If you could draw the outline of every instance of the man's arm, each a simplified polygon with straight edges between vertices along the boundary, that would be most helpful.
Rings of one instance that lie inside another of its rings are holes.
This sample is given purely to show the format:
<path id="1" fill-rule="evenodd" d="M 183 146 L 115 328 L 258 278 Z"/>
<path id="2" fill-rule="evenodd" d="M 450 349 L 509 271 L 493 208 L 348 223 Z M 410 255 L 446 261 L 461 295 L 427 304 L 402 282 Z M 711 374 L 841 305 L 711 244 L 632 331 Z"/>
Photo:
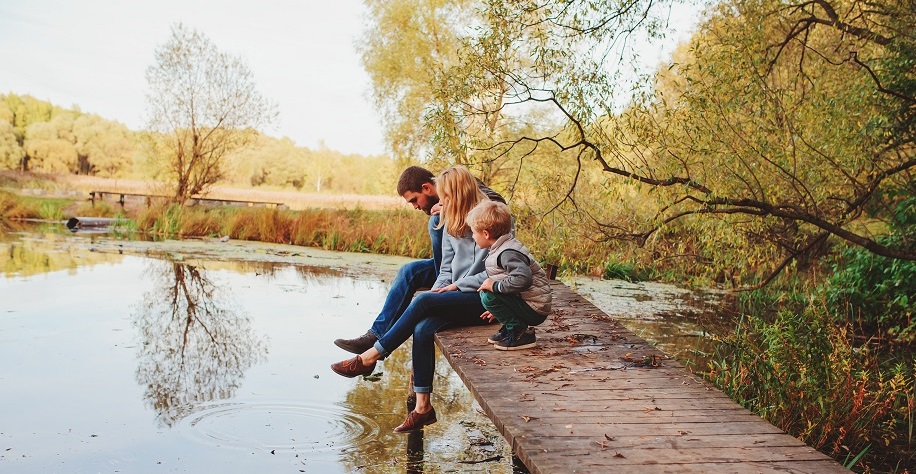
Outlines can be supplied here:
<path id="1" fill-rule="evenodd" d="M 505 199 L 498 193 L 490 188 L 486 185 L 479 179 L 475 178 L 479 189 L 492 201 L 502 202 L 500 203 L 506 204 Z"/>

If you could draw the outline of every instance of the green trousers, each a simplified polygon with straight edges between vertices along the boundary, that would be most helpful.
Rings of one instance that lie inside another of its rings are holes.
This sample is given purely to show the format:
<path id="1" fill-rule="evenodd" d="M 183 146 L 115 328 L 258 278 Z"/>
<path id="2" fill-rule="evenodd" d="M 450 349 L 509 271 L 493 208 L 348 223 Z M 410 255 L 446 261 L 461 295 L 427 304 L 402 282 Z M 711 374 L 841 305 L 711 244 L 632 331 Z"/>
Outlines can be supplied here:
<path id="1" fill-rule="evenodd" d="M 542 323 L 546 320 L 546 316 L 539 313 L 534 310 L 517 294 L 507 294 L 484 291 L 480 293 L 482 305 L 487 310 L 501 323 L 509 330 L 514 330 L 520 327 L 534 326 Z"/>

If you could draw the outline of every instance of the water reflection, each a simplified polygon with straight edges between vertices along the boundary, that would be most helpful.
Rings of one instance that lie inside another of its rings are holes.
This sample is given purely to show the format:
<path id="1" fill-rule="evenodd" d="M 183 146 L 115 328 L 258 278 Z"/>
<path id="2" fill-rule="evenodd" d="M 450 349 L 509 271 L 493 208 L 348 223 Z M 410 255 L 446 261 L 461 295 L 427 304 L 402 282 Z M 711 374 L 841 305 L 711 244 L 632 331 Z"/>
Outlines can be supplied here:
<path id="1" fill-rule="evenodd" d="M 0 232 L 0 271 L 4 277 L 18 276 L 23 277 L 65 270 L 72 272 L 81 267 L 103 263 L 111 263 L 120 261 L 120 256 L 94 252 L 72 251 L 61 244 L 67 237 L 54 233 L 42 233 L 38 239 L 33 236 L 22 238 L 14 234 Z"/>
<path id="2" fill-rule="evenodd" d="M 152 261 L 147 273 L 154 280 L 153 289 L 143 295 L 141 303 L 135 309 L 132 322 L 139 336 L 137 382 L 145 388 L 145 397 L 148 404 L 156 413 L 160 426 L 170 426 L 193 411 L 195 406 L 208 402 L 232 397 L 239 386 L 246 370 L 253 365 L 266 359 L 268 345 L 253 332 L 250 319 L 234 308 L 229 298 L 199 267 L 171 261 Z"/>

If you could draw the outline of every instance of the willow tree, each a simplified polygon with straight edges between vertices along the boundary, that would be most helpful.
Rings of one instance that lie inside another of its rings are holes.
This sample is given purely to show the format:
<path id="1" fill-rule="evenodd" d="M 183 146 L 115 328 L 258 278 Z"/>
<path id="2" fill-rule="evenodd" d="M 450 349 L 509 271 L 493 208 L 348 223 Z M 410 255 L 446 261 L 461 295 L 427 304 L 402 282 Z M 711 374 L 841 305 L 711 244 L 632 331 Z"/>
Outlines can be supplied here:
<path id="1" fill-rule="evenodd" d="M 256 136 L 256 130 L 272 123 L 276 115 L 276 107 L 256 90 L 253 74 L 241 57 L 221 52 L 206 36 L 179 24 L 172 27 L 170 39 L 155 51 L 155 63 L 147 69 L 148 137 L 154 151 L 154 159 L 159 160 L 162 170 L 173 186 L 173 197 L 181 203 L 190 197 L 204 193 L 224 175 L 224 162 L 227 155 L 248 145 Z"/>
<path id="2" fill-rule="evenodd" d="M 501 113 L 509 84 L 506 77 L 489 76 L 487 83 L 478 82 L 473 90 L 455 81 L 451 74 L 467 60 L 466 44 L 477 36 L 481 25 L 486 24 L 484 4 L 478 0 L 427 0 L 420 2 L 405 0 L 371 0 L 367 2 L 367 26 L 360 44 L 363 64 L 371 79 L 376 105 L 381 112 L 388 146 L 397 158 L 410 161 L 427 160 L 437 166 L 458 163 L 471 167 L 480 178 L 489 183 L 499 172 L 499 163 L 481 158 L 452 132 L 456 126 L 466 130 L 473 126 L 475 136 L 490 142 L 501 140 L 506 127 L 513 127 Z M 460 94 L 465 103 L 486 118 L 472 123 L 447 123 L 454 116 L 440 112 L 449 107 L 455 93 Z M 490 61 L 499 61 L 504 71 L 520 59 L 511 48 L 503 48 L 496 46 L 486 52 Z"/>
<path id="3" fill-rule="evenodd" d="M 449 87 L 441 88 L 440 106 L 426 116 L 442 132 L 433 139 L 485 152 L 494 161 L 546 152 L 565 165 L 567 188 L 560 201 L 591 221 L 609 239 L 631 239 L 641 244 L 673 226 L 700 222 L 698 229 L 736 230 L 741 239 L 731 242 L 739 253 L 766 246 L 756 257 L 768 260 L 771 277 L 794 261 L 818 257 L 831 236 L 890 258 L 915 259 L 916 246 L 888 246 L 878 237 L 882 226 L 870 224 L 893 221 L 897 203 L 914 195 L 916 84 L 912 67 L 916 58 L 916 16 L 910 0 L 896 0 L 880 5 L 853 0 L 778 1 L 774 0 L 730 0 L 715 6 L 678 63 L 635 85 L 621 81 L 629 62 L 619 46 L 634 39 L 634 33 L 650 38 L 664 34 L 667 2 L 631 0 L 575 0 L 558 4 L 523 0 L 487 0 L 479 17 L 485 20 L 462 46 L 461 63 L 449 70 Z M 557 117 L 496 143 L 482 142 L 474 127 L 495 112 L 476 108 L 468 98 L 498 79 L 509 83 L 498 113 L 522 115 L 527 107 L 545 107 Z M 598 169 L 618 186 L 654 190 L 652 212 L 645 217 L 610 215 L 603 210 L 621 201 L 584 202 L 581 177 L 590 169 Z M 530 61 L 505 62 L 491 52 L 510 50 Z"/>

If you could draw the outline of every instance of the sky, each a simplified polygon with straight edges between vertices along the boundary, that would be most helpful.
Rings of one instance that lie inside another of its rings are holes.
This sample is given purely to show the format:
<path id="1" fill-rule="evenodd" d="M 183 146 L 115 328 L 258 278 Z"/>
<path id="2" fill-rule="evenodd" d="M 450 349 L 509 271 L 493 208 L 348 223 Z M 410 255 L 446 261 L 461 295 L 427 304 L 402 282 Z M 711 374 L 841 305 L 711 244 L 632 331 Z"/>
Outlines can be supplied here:
<path id="1" fill-rule="evenodd" d="M 82 111 L 122 122 L 135 131 L 143 128 L 145 121 L 145 71 L 154 61 L 154 50 L 169 39 L 171 25 L 180 22 L 204 34 L 222 51 L 241 56 L 252 71 L 259 91 L 278 105 L 279 118 L 273 129 L 264 130 L 270 135 L 290 138 L 298 145 L 316 149 L 322 146 L 346 153 L 376 155 L 385 153 L 380 117 L 370 98 L 370 80 L 362 67 L 355 47 L 363 28 L 363 0 L 261 0 L 257 2 L 237 0 L 158 0 L 154 1 L 108 0 L 0 0 L 0 92 L 31 96 L 64 107 L 78 106 Z M 668 46 L 652 47 L 653 54 L 669 55 L 673 42 L 689 29 L 688 9 L 674 14 L 680 33 L 673 34 Z"/>

